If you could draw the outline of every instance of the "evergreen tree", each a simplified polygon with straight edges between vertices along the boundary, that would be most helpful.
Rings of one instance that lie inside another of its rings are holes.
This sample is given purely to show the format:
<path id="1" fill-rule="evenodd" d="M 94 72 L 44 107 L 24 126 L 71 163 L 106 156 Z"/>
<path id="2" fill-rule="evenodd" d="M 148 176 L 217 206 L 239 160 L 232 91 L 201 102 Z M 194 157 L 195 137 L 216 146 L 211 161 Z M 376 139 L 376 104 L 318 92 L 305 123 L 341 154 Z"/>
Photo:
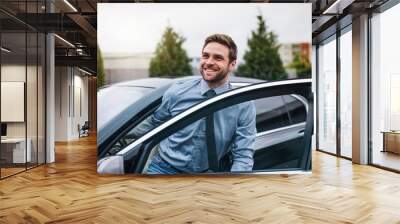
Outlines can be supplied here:
<path id="1" fill-rule="evenodd" d="M 309 60 L 308 57 L 301 57 L 300 52 L 294 52 L 293 55 L 294 56 L 293 60 L 289 66 L 289 68 L 291 68 L 295 69 L 297 77 L 300 78 L 307 78 L 311 77 L 311 65 Z"/>
<path id="2" fill-rule="evenodd" d="M 100 50 L 98 46 L 97 48 L 97 88 L 99 88 L 105 84 L 104 63 L 102 55 Z"/>
<path id="3" fill-rule="evenodd" d="M 287 75 L 283 65 L 282 61 L 278 52 L 280 45 L 278 45 L 276 35 L 272 31 L 268 32 L 267 27 L 263 18 L 261 15 L 257 16 L 258 22 L 258 28 L 256 31 L 252 31 L 251 39 L 248 39 L 248 45 L 249 49 L 245 52 L 244 59 L 244 64 L 240 64 L 235 74 L 238 76 L 248 77 L 266 80 L 279 80 L 286 79 Z"/>
<path id="4" fill-rule="evenodd" d="M 182 45 L 186 39 L 173 31 L 172 27 L 167 26 L 161 40 L 158 44 L 155 52 L 155 56 L 151 59 L 150 64 L 149 72 L 151 77 L 170 76 L 179 76 L 192 75 L 192 68 L 190 64 L 191 60 L 187 55 L 186 51 L 183 49 Z"/>

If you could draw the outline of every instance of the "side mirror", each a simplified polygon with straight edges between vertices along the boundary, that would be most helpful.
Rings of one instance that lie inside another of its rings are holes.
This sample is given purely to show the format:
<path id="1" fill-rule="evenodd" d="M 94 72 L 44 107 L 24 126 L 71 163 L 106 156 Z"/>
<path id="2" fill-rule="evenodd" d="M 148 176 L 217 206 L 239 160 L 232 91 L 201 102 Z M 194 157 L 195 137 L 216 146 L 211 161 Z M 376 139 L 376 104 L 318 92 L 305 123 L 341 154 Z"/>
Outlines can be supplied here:
<path id="1" fill-rule="evenodd" d="M 97 170 L 98 174 L 124 174 L 124 160 L 123 156 L 115 155 L 116 156 L 111 156 L 103 158 L 97 162 Z"/>

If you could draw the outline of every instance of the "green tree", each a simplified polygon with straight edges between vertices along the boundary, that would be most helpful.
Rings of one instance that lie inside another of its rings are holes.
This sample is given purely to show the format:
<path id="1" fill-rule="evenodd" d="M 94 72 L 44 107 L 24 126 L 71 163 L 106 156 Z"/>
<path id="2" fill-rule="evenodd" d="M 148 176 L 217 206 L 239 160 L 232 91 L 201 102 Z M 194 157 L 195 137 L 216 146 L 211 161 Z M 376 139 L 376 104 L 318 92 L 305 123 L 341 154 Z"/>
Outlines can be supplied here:
<path id="1" fill-rule="evenodd" d="M 155 56 L 151 59 L 150 64 L 149 72 L 151 77 L 170 76 L 179 76 L 192 75 L 192 68 L 190 64 L 191 60 L 187 55 L 186 51 L 182 46 L 185 40 L 185 38 L 176 33 L 170 26 L 168 26 L 163 34 L 161 41 L 157 45 L 157 47 L 155 52 Z"/>
<path id="2" fill-rule="evenodd" d="M 298 78 L 307 78 L 311 77 L 311 65 L 309 60 L 308 57 L 301 57 L 301 56 L 300 52 L 294 52 L 293 55 L 293 60 L 289 66 L 287 67 L 295 69 L 296 74 Z"/>
<path id="3" fill-rule="evenodd" d="M 97 48 L 97 88 L 99 88 L 105 84 L 104 63 L 101 51 L 100 50 L 98 46 Z"/>
<path id="4" fill-rule="evenodd" d="M 248 39 L 248 49 L 245 53 L 244 58 L 244 64 L 240 64 L 235 74 L 238 76 L 248 77 L 266 80 L 279 80 L 286 79 L 287 75 L 283 65 L 282 61 L 278 52 L 280 46 L 277 42 L 277 36 L 271 31 L 267 32 L 267 27 L 263 18 L 261 15 L 257 15 L 258 23 L 258 28 L 256 31 L 252 31 L 251 39 Z"/>

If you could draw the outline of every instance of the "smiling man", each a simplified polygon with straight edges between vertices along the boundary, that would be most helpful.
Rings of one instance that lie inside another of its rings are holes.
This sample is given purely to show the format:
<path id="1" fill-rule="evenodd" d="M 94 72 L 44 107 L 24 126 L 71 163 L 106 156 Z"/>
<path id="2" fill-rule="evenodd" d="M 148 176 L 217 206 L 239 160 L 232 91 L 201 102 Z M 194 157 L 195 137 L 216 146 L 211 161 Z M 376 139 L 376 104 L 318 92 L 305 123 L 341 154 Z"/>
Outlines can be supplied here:
<path id="1" fill-rule="evenodd" d="M 232 161 L 227 170 L 242 172 L 252 170 L 253 165 L 254 143 L 256 135 L 255 119 L 256 115 L 255 107 L 252 102 L 245 102 L 224 109 L 208 115 L 207 118 L 199 120 L 176 132 L 162 141 L 147 170 L 147 174 L 166 174 L 212 172 L 227 171 L 221 167 L 221 159 L 230 155 Z M 165 92 L 160 107 L 148 118 L 131 132 L 138 137 L 172 117 L 181 112 L 200 102 L 232 89 L 229 80 L 229 75 L 234 69 L 236 64 L 237 50 L 236 44 L 229 36 L 222 34 L 215 34 L 206 38 L 202 51 L 200 66 L 201 77 L 196 77 L 192 79 L 178 82 L 172 86 Z"/>
<path id="2" fill-rule="evenodd" d="M 203 47 L 201 60 L 200 65 L 200 71 L 204 80 L 207 84 L 209 88 L 216 88 L 227 83 L 229 74 L 234 68 L 236 64 L 236 59 L 237 49 L 235 44 L 231 38 L 225 35 L 220 34 L 216 34 L 211 36 L 207 38 Z"/>

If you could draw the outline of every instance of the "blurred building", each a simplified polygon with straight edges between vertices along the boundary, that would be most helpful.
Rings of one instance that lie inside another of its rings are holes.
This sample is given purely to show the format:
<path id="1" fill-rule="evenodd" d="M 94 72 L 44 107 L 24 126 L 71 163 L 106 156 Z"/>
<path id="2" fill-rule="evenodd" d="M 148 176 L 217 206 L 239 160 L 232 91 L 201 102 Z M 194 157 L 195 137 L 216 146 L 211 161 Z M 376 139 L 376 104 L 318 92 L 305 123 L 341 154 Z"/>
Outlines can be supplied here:
<path id="1" fill-rule="evenodd" d="M 192 70 L 193 75 L 199 75 L 200 73 L 200 69 L 199 71 L 200 65 L 200 59 L 202 58 L 198 57 L 193 57 L 191 62 Z"/>
<path id="2" fill-rule="evenodd" d="M 309 62 L 310 60 L 311 62 L 311 47 L 310 43 L 287 43 L 281 44 L 280 48 L 279 49 L 279 53 L 284 67 L 285 67 L 286 71 L 288 74 L 288 78 L 297 78 L 295 69 L 291 68 L 289 68 L 289 66 L 292 62 L 294 58 L 294 55 L 299 52 L 302 59 L 305 58 L 303 59 L 307 58 Z"/>
<path id="3" fill-rule="evenodd" d="M 124 81 L 149 77 L 149 73 L 148 68 L 149 70 L 150 61 L 154 54 L 150 53 L 128 54 L 119 53 L 115 54 L 104 53 L 104 58 L 105 80 L 106 84 L 110 84 Z"/>

